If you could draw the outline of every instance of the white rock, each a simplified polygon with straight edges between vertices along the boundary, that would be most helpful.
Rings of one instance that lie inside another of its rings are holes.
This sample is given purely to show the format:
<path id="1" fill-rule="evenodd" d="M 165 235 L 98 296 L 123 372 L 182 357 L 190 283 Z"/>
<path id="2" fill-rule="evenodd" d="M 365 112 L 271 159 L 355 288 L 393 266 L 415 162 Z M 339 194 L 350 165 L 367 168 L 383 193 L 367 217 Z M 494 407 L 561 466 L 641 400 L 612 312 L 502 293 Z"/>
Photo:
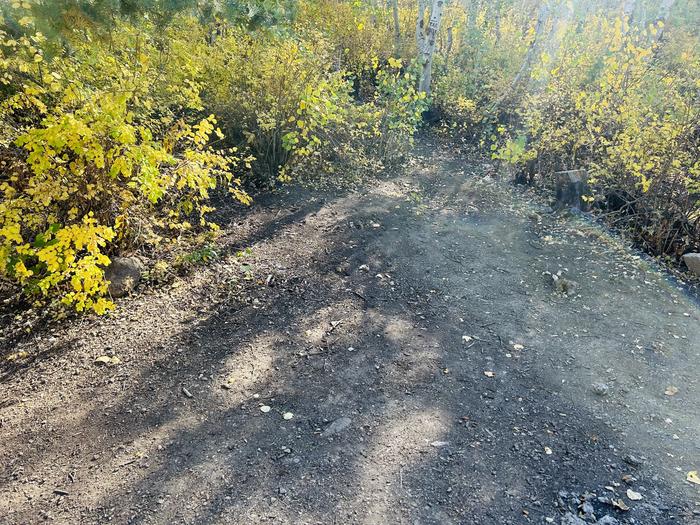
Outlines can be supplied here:
<path id="1" fill-rule="evenodd" d="M 696 275 L 700 276 L 700 253 L 687 253 L 682 258 L 684 262 L 688 268 L 690 272 L 694 273 Z"/>

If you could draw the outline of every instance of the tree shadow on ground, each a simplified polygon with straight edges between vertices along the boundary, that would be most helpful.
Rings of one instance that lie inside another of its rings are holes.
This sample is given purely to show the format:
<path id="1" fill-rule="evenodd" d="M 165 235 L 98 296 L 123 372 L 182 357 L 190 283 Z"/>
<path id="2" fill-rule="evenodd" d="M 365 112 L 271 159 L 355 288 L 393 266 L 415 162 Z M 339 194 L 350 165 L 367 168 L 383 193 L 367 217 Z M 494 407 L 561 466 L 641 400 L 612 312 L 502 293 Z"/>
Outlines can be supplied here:
<path id="1" fill-rule="evenodd" d="M 500 248 L 475 256 L 462 246 L 457 260 L 447 246 L 460 243 L 458 230 L 445 239 L 440 230 L 446 221 L 463 219 L 449 212 L 419 219 L 402 198 L 337 197 L 334 202 L 338 224 L 325 236 L 301 240 L 284 265 L 291 270 L 271 287 L 251 287 L 249 291 L 257 303 L 222 302 L 204 305 L 204 319 L 185 327 L 168 342 L 152 365 L 129 379 L 129 385 L 104 407 L 90 402 L 91 391 L 81 394 L 78 405 L 86 408 L 72 425 L 89 446 L 77 453 L 76 492 L 85 522 L 149 523 L 464 523 L 497 524 L 539 522 L 546 516 L 557 517 L 554 504 L 561 489 L 596 490 L 626 471 L 611 451 L 625 450 L 625 442 L 583 401 L 561 396 L 561 385 L 535 357 L 523 357 L 520 368 L 511 365 L 504 341 L 486 326 L 495 313 L 509 332 L 534 322 L 529 311 L 511 311 L 508 297 L 488 298 L 485 292 L 494 280 L 517 282 L 530 272 L 525 268 L 499 274 L 492 258 Z M 284 243 L 279 229 L 319 211 L 321 201 L 257 230 L 242 243 Z M 38 455 L 25 460 L 34 469 L 54 458 Z M 328 430 L 340 418 L 350 418 L 349 426 L 335 433 Z M 16 517 L 19 523 L 33 518 L 20 510 Z M 466 245 L 487 240 L 463 238 Z M 665 493 L 659 496 L 669 504 L 674 497 Z M 527 233 L 514 240 L 525 246 Z M 488 217 L 477 219 L 487 228 Z"/>

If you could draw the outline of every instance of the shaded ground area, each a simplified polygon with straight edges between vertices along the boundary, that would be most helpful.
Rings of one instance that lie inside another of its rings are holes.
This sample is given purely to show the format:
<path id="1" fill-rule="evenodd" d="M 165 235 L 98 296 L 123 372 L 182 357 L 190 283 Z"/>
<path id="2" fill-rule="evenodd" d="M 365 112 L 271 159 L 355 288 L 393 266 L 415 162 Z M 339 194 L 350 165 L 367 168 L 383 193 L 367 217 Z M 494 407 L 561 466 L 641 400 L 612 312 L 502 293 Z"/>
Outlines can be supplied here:
<path id="1" fill-rule="evenodd" d="M 3 376 L 0 410 L 0 523 L 105 523 L 461 524 L 572 523 L 576 513 L 592 524 L 607 514 L 623 523 L 699 523 L 700 487 L 686 481 L 687 472 L 700 469 L 699 310 L 660 274 L 598 229 L 577 218 L 551 216 L 542 205 L 484 174 L 485 165 L 423 146 L 402 176 L 372 182 L 360 191 L 332 195 L 294 190 L 266 198 L 244 215 L 231 215 L 219 262 L 169 287 L 124 300 L 109 318 L 76 321 L 23 343 L 22 348 L 48 357 Z M 550 274 L 574 281 L 568 295 L 559 294 Z M 103 354 L 118 356 L 119 365 L 98 368 L 92 361 Z M 251 246 L 250 257 L 235 253 Z M 628 488 L 643 499 L 629 499 Z"/>

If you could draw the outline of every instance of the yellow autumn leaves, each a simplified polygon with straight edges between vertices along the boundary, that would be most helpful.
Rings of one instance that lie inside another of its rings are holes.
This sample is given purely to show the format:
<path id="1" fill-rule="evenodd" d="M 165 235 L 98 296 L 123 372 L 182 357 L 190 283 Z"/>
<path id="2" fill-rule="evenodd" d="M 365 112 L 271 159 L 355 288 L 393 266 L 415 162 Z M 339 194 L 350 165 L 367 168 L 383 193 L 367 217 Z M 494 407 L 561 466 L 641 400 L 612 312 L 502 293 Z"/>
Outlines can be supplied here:
<path id="1" fill-rule="evenodd" d="M 126 243 L 133 239 L 132 220 L 139 225 L 144 242 L 157 242 L 159 230 L 171 228 L 180 231 L 191 227 L 187 217 L 198 213 L 201 225 L 208 225 L 204 214 L 212 209 L 203 205 L 212 189 L 223 183 L 237 200 L 250 202 L 231 169 L 241 160 L 229 151 L 215 151 L 208 146 L 212 138 L 220 140 L 223 136 L 213 116 L 201 118 L 185 117 L 186 110 L 202 108 L 197 78 L 183 75 L 183 71 L 191 70 L 189 55 L 169 55 L 165 63 L 162 46 L 153 39 L 154 34 L 120 23 L 110 44 L 92 38 L 71 40 L 72 53 L 45 59 L 41 46 L 45 40 L 42 34 L 30 32 L 19 38 L 11 38 L 0 29 L 0 80 L 11 88 L 0 102 L 0 125 L 5 132 L 2 155 L 6 177 L 0 185 L 0 273 L 21 285 L 29 297 L 39 301 L 56 300 L 77 310 L 102 313 L 113 306 L 108 299 L 104 271 L 115 242 Z M 167 226 L 158 215 L 168 216 Z M 131 47 L 138 40 L 138 50 Z"/>

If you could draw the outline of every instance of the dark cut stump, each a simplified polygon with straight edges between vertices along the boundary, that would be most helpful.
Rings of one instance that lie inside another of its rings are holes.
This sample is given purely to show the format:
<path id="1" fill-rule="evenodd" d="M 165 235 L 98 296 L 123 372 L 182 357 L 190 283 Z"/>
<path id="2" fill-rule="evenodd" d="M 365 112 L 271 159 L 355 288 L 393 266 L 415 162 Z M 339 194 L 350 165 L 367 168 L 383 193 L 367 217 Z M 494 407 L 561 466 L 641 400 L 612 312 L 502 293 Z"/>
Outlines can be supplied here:
<path id="1" fill-rule="evenodd" d="M 556 191 L 554 207 L 557 210 L 568 208 L 574 208 L 583 211 L 588 211 L 590 205 L 582 198 L 589 194 L 587 170 L 579 169 L 575 170 L 560 171 L 555 173 L 555 187 Z"/>

